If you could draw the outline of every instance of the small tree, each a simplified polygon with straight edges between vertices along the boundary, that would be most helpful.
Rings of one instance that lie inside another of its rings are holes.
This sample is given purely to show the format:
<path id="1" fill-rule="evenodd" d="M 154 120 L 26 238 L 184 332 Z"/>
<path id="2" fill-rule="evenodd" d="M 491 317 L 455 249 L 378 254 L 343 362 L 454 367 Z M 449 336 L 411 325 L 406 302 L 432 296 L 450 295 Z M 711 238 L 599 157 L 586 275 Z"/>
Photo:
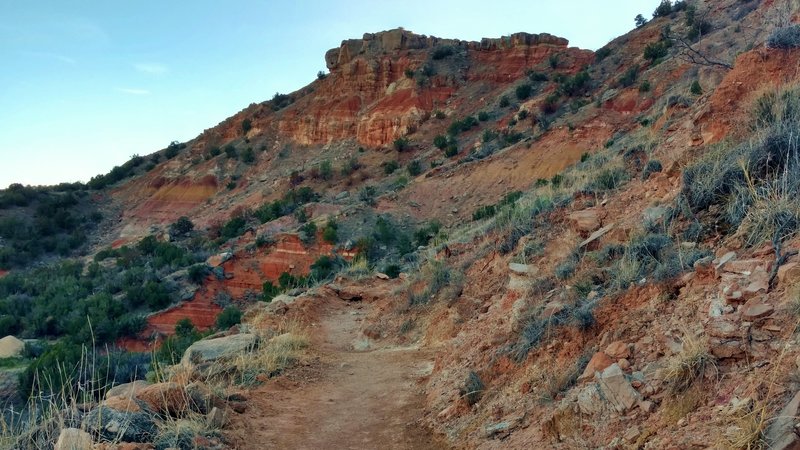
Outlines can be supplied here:
<path id="1" fill-rule="evenodd" d="M 635 18 L 635 22 L 636 28 L 640 28 L 647 24 L 649 22 L 648 21 L 642 14 L 638 14 Z"/>
<path id="2" fill-rule="evenodd" d="M 653 17 L 655 18 L 662 17 L 670 15 L 673 11 L 672 4 L 670 0 L 662 0 L 658 7 L 654 10 Z"/>
<path id="3" fill-rule="evenodd" d="M 194 225 L 192 221 L 186 216 L 181 216 L 178 220 L 169 226 L 169 233 L 171 237 L 176 237 L 184 235 L 193 231 Z"/>
<path id="4" fill-rule="evenodd" d="M 239 309 L 234 306 L 228 306 L 217 316 L 216 321 L 216 328 L 222 330 L 228 329 L 233 326 L 239 324 L 241 321 L 242 313 Z"/>
<path id="5" fill-rule="evenodd" d="M 252 128 L 252 123 L 251 119 L 247 118 L 242 121 L 242 125 L 241 125 L 243 133 L 243 134 L 247 134 Z"/>

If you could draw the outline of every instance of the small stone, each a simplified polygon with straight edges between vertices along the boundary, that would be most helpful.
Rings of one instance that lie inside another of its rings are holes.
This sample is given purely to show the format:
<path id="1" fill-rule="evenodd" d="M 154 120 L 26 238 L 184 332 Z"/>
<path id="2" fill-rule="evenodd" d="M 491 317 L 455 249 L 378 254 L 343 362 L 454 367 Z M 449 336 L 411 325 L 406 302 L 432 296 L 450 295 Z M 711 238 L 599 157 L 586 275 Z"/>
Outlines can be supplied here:
<path id="1" fill-rule="evenodd" d="M 90 434 L 77 428 L 66 428 L 61 430 L 53 450 L 92 450 L 92 440 Z"/>
<path id="2" fill-rule="evenodd" d="M 774 307 L 772 305 L 759 301 L 754 302 L 748 302 L 743 306 L 742 313 L 742 317 L 745 319 L 751 320 L 764 317 L 770 315 L 774 311 Z"/>
<path id="3" fill-rule="evenodd" d="M 380 273 L 376 273 L 376 278 L 383 280 L 387 280 L 391 278 L 386 274 L 382 273 L 378 272 Z"/>
<path id="4" fill-rule="evenodd" d="M 728 263 L 736 257 L 736 252 L 730 251 L 715 261 L 715 271 L 718 277 L 720 275 L 721 271 L 727 263 Z"/>
<path id="5" fill-rule="evenodd" d="M 642 400 L 644 401 L 640 401 L 638 405 L 640 409 L 641 410 L 646 413 L 652 413 L 654 410 L 655 405 L 652 401 L 646 400 Z"/>
<path id="6" fill-rule="evenodd" d="M 641 433 L 638 427 L 634 426 L 628 429 L 623 435 L 623 439 L 629 442 L 633 442 L 634 441 L 639 437 Z"/>
<path id="7" fill-rule="evenodd" d="M 221 409 L 217 407 L 213 407 L 207 416 L 207 422 L 209 427 L 217 429 L 223 428 L 227 425 L 228 419 L 228 415 Z"/>
<path id="8" fill-rule="evenodd" d="M 624 359 L 617 360 L 619 361 L 617 363 L 623 371 L 628 371 L 631 367 L 631 366 L 630 362 L 626 359 L 622 358 Z"/>

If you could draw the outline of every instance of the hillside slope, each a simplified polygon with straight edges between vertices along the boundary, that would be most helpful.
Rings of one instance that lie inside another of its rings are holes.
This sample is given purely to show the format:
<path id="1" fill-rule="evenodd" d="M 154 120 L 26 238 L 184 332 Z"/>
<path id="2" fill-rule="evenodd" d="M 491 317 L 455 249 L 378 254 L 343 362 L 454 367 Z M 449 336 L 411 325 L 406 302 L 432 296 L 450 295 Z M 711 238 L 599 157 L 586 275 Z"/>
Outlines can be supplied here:
<path id="1" fill-rule="evenodd" d="M 117 342 L 133 351 L 160 344 L 186 316 L 202 329 L 211 328 L 223 307 L 233 304 L 246 311 L 244 323 L 222 333 L 228 337 L 257 335 L 265 349 L 299 323 L 310 336 L 310 350 L 275 370 L 253 376 L 238 359 L 216 373 L 232 373 L 221 390 L 256 381 L 245 397 L 256 410 L 241 411 L 214 437 L 222 444 L 249 448 L 251 431 L 273 418 L 279 425 L 259 435 L 279 446 L 318 444 L 317 425 L 350 446 L 358 439 L 406 449 L 437 445 L 463 448 L 795 448 L 800 386 L 796 378 L 800 230 L 798 128 L 800 44 L 794 43 L 796 11 L 791 2 L 724 0 L 716 2 L 680 2 L 594 53 L 570 47 L 564 38 L 523 33 L 475 42 L 421 36 L 399 28 L 345 41 L 324 56 L 329 72 L 304 88 L 249 107 L 190 141 L 145 157 L 152 164 L 102 188 L 117 216 L 99 232 L 94 252 L 107 252 L 109 264 L 125 265 L 128 249 L 155 240 L 194 248 L 204 270 L 190 290 L 181 271 L 158 273 L 184 287 L 147 317 L 140 331 Z M 338 404 L 404 418 L 386 426 L 398 435 L 376 435 L 380 420 L 360 428 L 347 422 L 344 435 L 324 427 L 330 394 Z M 193 360 L 190 350 L 171 382 L 197 381 L 208 367 Z M 172 230 L 183 215 L 191 220 L 195 230 L 177 236 Z M 380 408 L 374 404 L 382 385 L 392 390 Z M 419 429 L 430 430 L 437 439 L 414 441 Z M 382 358 L 399 351 L 394 371 Z M 295 427 L 295 416 L 312 420 L 306 427 Z M 273 396 L 291 403 L 271 407 Z"/>

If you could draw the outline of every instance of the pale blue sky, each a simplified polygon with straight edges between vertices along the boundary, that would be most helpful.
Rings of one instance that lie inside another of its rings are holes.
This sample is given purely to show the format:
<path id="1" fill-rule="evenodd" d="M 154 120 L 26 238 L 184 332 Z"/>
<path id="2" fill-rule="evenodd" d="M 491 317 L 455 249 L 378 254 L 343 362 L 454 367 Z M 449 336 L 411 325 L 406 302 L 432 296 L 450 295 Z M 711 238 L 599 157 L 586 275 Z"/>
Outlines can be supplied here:
<path id="1" fill-rule="evenodd" d="M 67 181 L 83 181 L 126 161 L 133 154 L 145 155 L 166 146 L 172 140 L 187 141 L 253 102 L 267 100 L 276 92 L 290 92 L 312 81 L 318 71 L 325 68 L 323 53 L 345 39 L 400 26 L 417 33 L 470 40 L 506 35 L 517 31 L 546 32 L 568 38 L 573 46 L 595 49 L 633 28 L 636 13 L 649 17 L 659 0 L 600 0 L 454 1 L 302 0 L 282 2 L 246 0 L 213 1 L 115 0 L 0 0 L 0 189 L 15 181 L 27 184 L 50 184 Z"/>

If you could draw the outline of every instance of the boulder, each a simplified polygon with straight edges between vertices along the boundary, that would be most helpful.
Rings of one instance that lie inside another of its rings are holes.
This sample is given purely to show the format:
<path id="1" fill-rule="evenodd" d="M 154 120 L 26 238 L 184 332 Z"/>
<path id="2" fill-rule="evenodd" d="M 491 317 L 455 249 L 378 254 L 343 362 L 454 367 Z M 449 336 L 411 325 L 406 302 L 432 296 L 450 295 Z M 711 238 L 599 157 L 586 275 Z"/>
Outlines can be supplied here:
<path id="1" fill-rule="evenodd" d="M 187 349 L 182 358 L 182 364 L 212 362 L 217 360 L 230 358 L 253 349 L 257 342 L 257 336 L 249 333 L 243 333 L 235 335 L 198 341 L 194 343 Z"/>
<path id="2" fill-rule="evenodd" d="M 630 350 L 629 345 L 622 341 L 615 341 L 608 345 L 605 350 L 605 354 L 612 358 L 618 359 L 622 359 L 630 357 Z"/>
<path id="3" fill-rule="evenodd" d="M 179 384 L 172 382 L 166 382 L 162 383 L 158 383 L 143 387 L 136 394 L 136 398 L 146 404 L 148 408 L 160 414 L 169 415 L 175 417 L 186 413 L 189 408 L 189 400 L 183 389 Z"/>
<path id="4" fill-rule="evenodd" d="M 796 283 L 800 278 L 800 265 L 796 262 L 792 262 L 784 265 L 779 268 L 777 272 L 777 277 L 779 282 L 783 285 L 790 285 Z"/>
<path id="5" fill-rule="evenodd" d="M 92 450 L 93 443 L 90 435 L 86 432 L 76 428 L 62 428 L 54 447 L 54 450 Z"/>
<path id="6" fill-rule="evenodd" d="M 105 405 L 101 405 L 84 416 L 82 423 L 82 428 L 107 440 L 111 441 L 134 442 L 151 442 L 157 432 L 157 428 L 152 413 L 147 411 L 129 412 L 119 411 Z"/>
<path id="7" fill-rule="evenodd" d="M 587 415 L 593 415 L 601 412 L 605 409 L 605 404 L 600 393 L 598 385 L 595 383 L 591 383 L 582 389 L 577 395 L 577 404 L 580 412 Z"/>
<path id="8" fill-rule="evenodd" d="M 534 275 L 538 272 L 538 268 L 535 266 L 526 264 L 514 263 L 509 263 L 509 270 L 514 274 L 522 276 L 527 276 Z"/>
<path id="9" fill-rule="evenodd" d="M 128 383 L 121 384 L 113 387 L 106 392 L 105 398 L 107 399 L 119 396 L 124 397 L 131 398 L 135 397 L 137 392 L 143 388 L 150 385 L 150 383 L 144 380 L 138 380 Z"/>
<path id="10" fill-rule="evenodd" d="M 796 433 L 796 427 L 800 413 L 800 390 L 793 397 L 779 413 L 770 423 L 765 433 L 766 440 L 768 445 L 771 450 L 795 450 L 800 449 L 800 439 Z"/>
<path id="11" fill-rule="evenodd" d="M 570 213 L 567 217 L 573 224 L 576 231 L 581 232 L 590 233 L 598 230 L 601 226 L 602 216 L 601 211 L 594 209 L 587 209 Z"/>
<path id="12" fill-rule="evenodd" d="M 622 370 L 618 364 L 612 364 L 605 369 L 598 377 L 598 385 L 603 396 L 612 406 L 617 412 L 622 413 L 631 409 L 636 405 L 640 398 L 638 393 L 627 380 Z"/>
<path id="13" fill-rule="evenodd" d="M 11 335 L 3 337 L 0 341 L 0 358 L 14 358 L 22 356 L 25 347 L 25 343 L 21 340 Z"/>
<path id="14" fill-rule="evenodd" d="M 596 372 L 601 372 L 608 367 L 615 363 L 613 360 L 603 352 L 596 352 L 587 365 L 582 375 L 578 379 L 578 381 L 583 381 L 591 379 L 594 377 Z"/>
<path id="15" fill-rule="evenodd" d="M 232 258 L 233 254 L 230 252 L 223 252 L 218 254 L 210 256 L 206 261 L 207 265 L 213 268 L 219 267 L 220 266 Z"/>

